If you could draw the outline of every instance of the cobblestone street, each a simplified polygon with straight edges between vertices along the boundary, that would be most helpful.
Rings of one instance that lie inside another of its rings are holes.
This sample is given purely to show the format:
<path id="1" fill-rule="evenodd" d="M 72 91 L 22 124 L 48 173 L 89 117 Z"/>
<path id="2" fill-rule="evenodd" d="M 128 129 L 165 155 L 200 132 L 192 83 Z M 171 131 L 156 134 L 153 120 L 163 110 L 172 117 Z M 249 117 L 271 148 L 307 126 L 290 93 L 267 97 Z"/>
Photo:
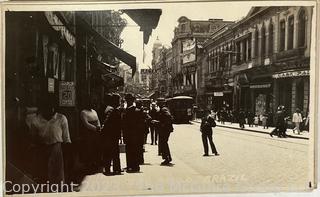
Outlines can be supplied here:
<path id="1" fill-rule="evenodd" d="M 146 165 L 141 166 L 141 173 L 133 174 L 124 173 L 119 176 L 105 176 L 101 173 L 89 176 L 84 179 L 81 188 L 81 192 L 97 192 L 97 194 L 148 194 L 171 193 L 187 193 L 192 192 L 197 193 L 220 192 L 259 191 L 303 191 L 308 190 L 309 181 L 308 156 L 308 148 L 309 140 L 302 139 L 282 138 L 272 138 L 268 135 L 259 133 L 255 133 L 234 129 L 218 127 L 214 128 L 214 142 L 221 156 L 215 156 L 203 157 L 203 150 L 198 122 L 193 124 L 175 125 L 175 129 L 170 138 L 170 146 L 173 158 L 173 166 L 159 166 L 162 160 L 157 154 L 157 146 L 147 144 L 146 147 L 145 159 Z M 125 167 L 125 154 L 121 154 L 122 167 Z"/>

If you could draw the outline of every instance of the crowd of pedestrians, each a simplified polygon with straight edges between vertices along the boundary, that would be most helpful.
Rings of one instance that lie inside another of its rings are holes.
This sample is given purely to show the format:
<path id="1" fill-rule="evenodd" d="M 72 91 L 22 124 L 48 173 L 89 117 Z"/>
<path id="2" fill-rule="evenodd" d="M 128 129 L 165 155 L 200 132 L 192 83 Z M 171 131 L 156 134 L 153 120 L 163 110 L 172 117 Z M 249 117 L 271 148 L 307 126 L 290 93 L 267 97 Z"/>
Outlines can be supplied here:
<path id="1" fill-rule="evenodd" d="M 50 99 L 45 99 L 38 108 L 37 113 L 27 118 L 26 122 L 28 126 L 32 144 L 35 144 L 35 164 L 34 168 L 36 181 L 40 183 L 58 184 L 65 183 L 65 160 L 70 160 L 74 163 L 80 162 L 81 170 L 73 172 L 76 176 L 81 173 L 89 174 L 100 172 L 107 176 L 114 175 L 120 175 L 124 172 L 131 173 L 135 173 L 140 172 L 140 165 L 145 164 L 144 157 L 144 145 L 147 141 L 148 134 L 151 133 L 151 145 L 158 145 L 158 155 L 162 156 L 161 165 L 171 165 L 172 159 L 168 142 L 171 132 L 173 132 L 173 119 L 167 107 L 161 104 L 153 103 L 149 106 L 143 106 L 141 102 L 137 101 L 132 94 L 126 94 L 123 98 L 118 94 L 109 94 L 105 96 L 103 110 L 97 110 L 97 100 L 93 97 L 84 107 L 79 114 L 80 119 L 79 126 L 80 145 L 75 145 L 73 150 L 78 152 L 79 158 L 75 159 L 70 155 L 65 155 L 63 151 L 65 144 L 71 144 L 68 123 L 66 116 L 58 112 L 57 108 Z M 125 145 L 126 161 L 126 167 L 122 169 L 120 159 L 120 145 Z"/>
<path id="2" fill-rule="evenodd" d="M 79 132 L 82 142 L 81 146 L 77 151 L 81 152 L 81 160 L 84 164 L 84 168 L 93 171 L 102 171 L 105 176 L 124 174 L 122 172 L 133 173 L 140 172 L 140 165 L 145 164 L 144 153 L 144 146 L 147 142 L 147 137 L 150 132 L 151 145 L 158 145 L 158 155 L 162 157 L 161 165 L 171 165 L 172 159 L 168 141 L 173 130 L 173 118 L 169 110 L 164 103 L 155 103 L 145 106 L 140 102 L 131 94 L 126 94 L 123 98 L 118 94 L 109 94 L 105 96 L 103 109 L 97 110 L 97 100 L 93 98 L 84 106 L 83 110 L 79 113 L 80 117 Z M 41 103 L 37 113 L 26 121 L 29 128 L 32 143 L 38 147 L 36 155 L 38 159 L 36 173 L 41 182 L 60 183 L 65 181 L 65 159 L 68 159 L 63 150 L 66 144 L 71 144 L 67 117 L 56 110 L 56 106 L 49 99 Z M 234 111 L 224 109 L 217 111 L 211 110 L 207 110 L 201 120 L 200 128 L 204 151 L 204 156 L 209 156 L 209 150 L 208 141 L 211 148 L 212 154 L 218 156 L 219 154 L 213 141 L 212 134 L 212 128 L 216 126 L 216 121 L 220 121 L 222 125 L 226 122 L 235 123 L 239 123 L 240 128 L 244 129 L 246 123 L 251 127 L 262 125 L 265 130 L 272 125 L 276 127 L 270 134 L 270 136 L 286 137 L 287 122 L 291 117 L 287 116 L 284 106 L 280 105 L 273 118 L 273 113 L 259 114 L 255 114 L 244 110 Z M 292 116 L 292 120 L 294 127 L 293 132 L 301 133 L 302 123 L 308 124 L 309 120 L 309 115 L 304 119 L 299 109 L 296 109 Z M 121 168 L 119 145 L 125 145 L 126 161 L 126 168 Z"/>
<path id="3" fill-rule="evenodd" d="M 287 137 L 286 132 L 287 128 L 290 126 L 290 122 L 292 123 L 291 125 L 293 128 L 293 133 L 301 134 L 302 129 L 308 130 L 309 124 L 309 115 L 303 117 L 301 112 L 298 107 L 295 112 L 290 116 L 285 109 L 284 105 L 280 105 L 277 109 L 276 113 L 269 112 L 256 114 L 250 111 L 246 111 L 242 109 L 236 111 L 226 110 L 226 108 L 221 108 L 223 109 L 217 111 L 213 110 L 211 112 L 211 116 L 222 124 L 225 124 L 225 122 L 230 122 L 231 124 L 235 123 L 239 123 L 240 129 L 245 129 L 245 123 L 250 127 L 255 127 L 262 126 L 264 130 L 270 127 L 275 127 L 275 128 L 270 135 L 271 136 L 277 135 L 279 137 Z"/>
<path id="4" fill-rule="evenodd" d="M 86 140 L 86 146 L 88 151 L 86 157 L 87 166 L 96 170 L 103 168 L 104 175 L 118 175 L 125 171 L 128 173 L 133 173 L 140 172 L 140 165 L 144 165 L 144 144 L 146 143 L 149 130 L 151 134 L 151 145 L 158 145 L 158 153 L 162 156 L 163 160 L 162 165 L 169 165 L 172 160 L 168 143 L 170 134 L 173 130 L 172 121 L 172 117 L 167 107 L 161 105 L 157 106 L 156 103 L 152 103 L 151 106 L 143 106 L 141 102 L 137 101 L 132 94 L 128 94 L 122 99 L 119 94 L 106 95 L 105 104 L 105 108 L 102 120 L 100 125 L 99 116 L 92 105 L 81 112 L 82 128 L 81 132 Z M 125 143 L 126 161 L 126 168 L 121 169 L 120 160 L 119 144 Z"/>
<path id="5" fill-rule="evenodd" d="M 220 110 L 216 110 L 218 111 L 212 110 L 211 112 L 212 116 L 214 116 L 216 120 L 220 122 L 221 124 L 225 124 L 225 122 L 228 122 L 232 124 L 235 123 L 239 123 L 239 127 L 243 129 L 245 128 L 245 124 L 248 124 L 249 127 L 256 127 L 260 125 L 263 126 L 264 129 L 268 129 L 272 125 L 273 115 L 272 113 L 256 114 L 250 111 L 246 111 L 241 108 L 239 111 L 225 110 L 227 109 L 223 108 Z"/>

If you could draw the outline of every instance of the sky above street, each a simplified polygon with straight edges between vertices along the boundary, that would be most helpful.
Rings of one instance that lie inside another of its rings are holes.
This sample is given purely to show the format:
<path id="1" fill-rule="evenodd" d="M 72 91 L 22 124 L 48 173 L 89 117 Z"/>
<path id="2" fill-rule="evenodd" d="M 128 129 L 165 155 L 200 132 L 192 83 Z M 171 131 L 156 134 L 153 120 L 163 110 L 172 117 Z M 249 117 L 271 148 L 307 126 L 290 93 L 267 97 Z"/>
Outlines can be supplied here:
<path id="1" fill-rule="evenodd" d="M 223 19 L 229 21 L 234 21 L 238 20 L 247 15 L 252 5 L 247 4 L 243 4 L 239 2 L 227 3 L 202 2 L 200 3 L 180 3 L 162 4 L 158 4 L 152 8 L 162 9 L 162 14 L 159 21 L 157 28 L 153 31 L 148 43 L 145 47 L 145 55 L 146 53 L 144 64 L 143 61 L 143 34 L 139 30 L 139 28 L 131 18 L 124 14 L 122 16 L 128 21 L 128 25 L 123 31 L 121 36 L 124 41 L 122 46 L 124 50 L 135 56 L 140 69 L 145 68 L 151 67 L 152 53 L 152 47 L 155 41 L 158 37 L 162 44 L 169 47 L 171 46 L 171 41 L 174 35 L 173 31 L 178 24 L 177 20 L 182 16 L 185 16 L 191 20 L 207 20 L 211 18 L 214 19 Z"/>

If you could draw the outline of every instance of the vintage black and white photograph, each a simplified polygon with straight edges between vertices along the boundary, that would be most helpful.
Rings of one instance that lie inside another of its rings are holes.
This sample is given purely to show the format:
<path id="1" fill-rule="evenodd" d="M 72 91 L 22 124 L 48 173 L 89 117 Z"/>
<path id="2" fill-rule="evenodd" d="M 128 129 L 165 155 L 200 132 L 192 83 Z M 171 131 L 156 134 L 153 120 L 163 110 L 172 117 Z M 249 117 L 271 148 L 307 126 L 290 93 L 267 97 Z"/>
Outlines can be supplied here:
<path id="1" fill-rule="evenodd" d="M 147 3 L 102 2 L 77 4 L 25 4 L 3 3 L 2 20 L 4 72 L 1 82 L 4 88 L 3 132 L 4 176 L 3 193 L 7 195 L 58 193 L 77 195 L 131 195 L 194 194 L 244 192 L 301 192 L 312 191 L 316 185 L 315 166 L 315 118 L 317 113 L 315 95 L 316 80 L 315 51 L 316 5 L 313 1 L 295 2 L 229 2 L 179 2 L 172 1 Z"/>

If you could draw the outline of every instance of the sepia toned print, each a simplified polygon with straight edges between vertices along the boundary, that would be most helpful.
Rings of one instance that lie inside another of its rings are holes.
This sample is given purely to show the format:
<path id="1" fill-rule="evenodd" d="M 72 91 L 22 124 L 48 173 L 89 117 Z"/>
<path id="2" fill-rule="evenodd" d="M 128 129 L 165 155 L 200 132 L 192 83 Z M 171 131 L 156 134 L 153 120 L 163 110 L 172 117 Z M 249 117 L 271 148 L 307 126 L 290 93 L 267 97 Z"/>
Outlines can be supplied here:
<path id="1" fill-rule="evenodd" d="M 103 3 L 87 8 L 79 4 L 77 8 L 59 9 L 16 9 L 4 4 L 4 17 L 5 98 L 5 178 L 2 191 L 8 195 L 30 193 L 60 193 L 78 195 L 129 195 L 192 194 L 226 192 L 267 192 L 310 191 L 315 187 L 314 160 L 315 133 L 314 118 L 316 102 L 314 98 L 316 81 L 314 61 L 315 6 L 312 2 L 297 4 L 242 4 L 238 8 L 227 2 L 191 2 L 185 3 L 171 2 L 177 9 L 164 2 L 160 3 L 117 5 Z"/>

